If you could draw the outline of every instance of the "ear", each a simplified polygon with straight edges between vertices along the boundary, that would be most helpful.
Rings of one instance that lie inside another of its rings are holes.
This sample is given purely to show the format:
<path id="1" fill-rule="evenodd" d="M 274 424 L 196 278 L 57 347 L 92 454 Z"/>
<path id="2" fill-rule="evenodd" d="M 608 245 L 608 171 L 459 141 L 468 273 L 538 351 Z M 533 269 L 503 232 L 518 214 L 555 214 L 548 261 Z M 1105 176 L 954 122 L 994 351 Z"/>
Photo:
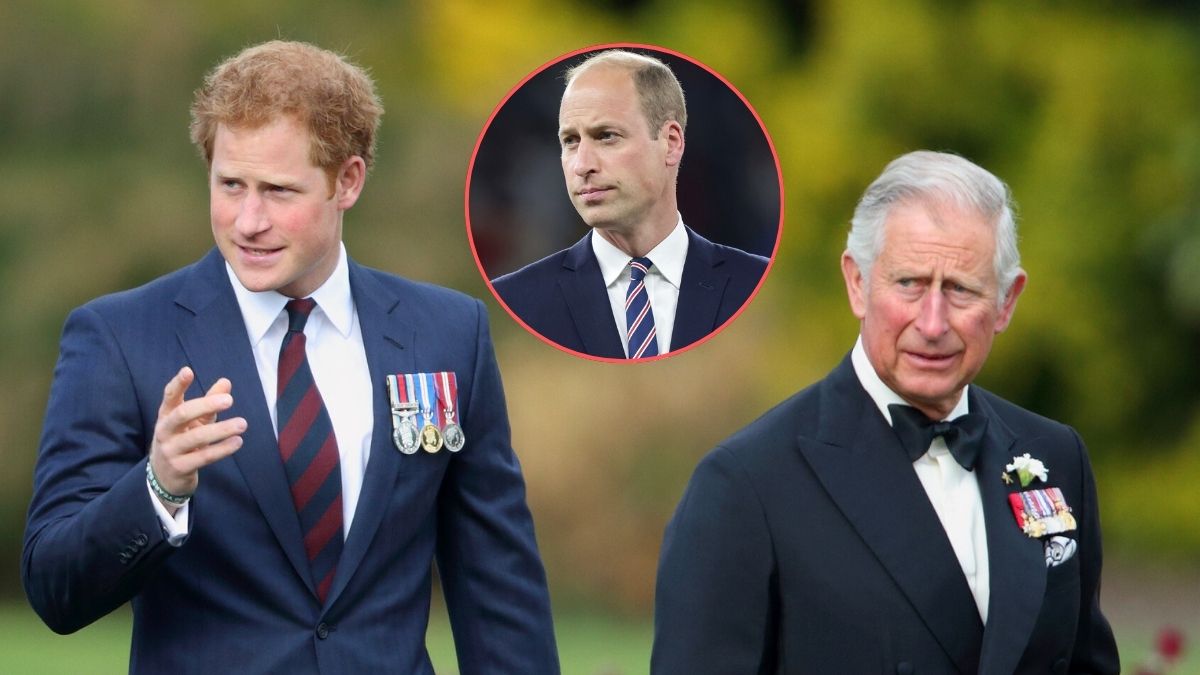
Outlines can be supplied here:
<path id="1" fill-rule="evenodd" d="M 1027 282 L 1027 275 L 1022 268 L 1018 273 L 1005 298 L 998 314 L 994 330 L 998 334 L 1004 331 L 1008 326 L 1014 314 L 1017 301 Z"/>
<path id="2" fill-rule="evenodd" d="M 365 184 L 366 170 L 365 161 L 360 157 L 356 155 L 345 160 L 339 170 L 335 183 L 335 197 L 338 209 L 344 211 L 350 209 L 357 201 Z"/>
<path id="3" fill-rule="evenodd" d="M 848 250 L 843 253 L 841 260 L 841 267 L 846 286 L 850 306 L 855 317 L 861 320 L 865 317 L 866 309 L 866 282 L 857 263 Z"/>
<path id="4" fill-rule="evenodd" d="M 685 142 L 684 136 L 682 128 L 676 120 L 667 120 L 660 129 L 658 138 L 665 139 L 666 143 L 666 156 L 665 161 L 667 166 L 679 166 L 684 152 Z"/>

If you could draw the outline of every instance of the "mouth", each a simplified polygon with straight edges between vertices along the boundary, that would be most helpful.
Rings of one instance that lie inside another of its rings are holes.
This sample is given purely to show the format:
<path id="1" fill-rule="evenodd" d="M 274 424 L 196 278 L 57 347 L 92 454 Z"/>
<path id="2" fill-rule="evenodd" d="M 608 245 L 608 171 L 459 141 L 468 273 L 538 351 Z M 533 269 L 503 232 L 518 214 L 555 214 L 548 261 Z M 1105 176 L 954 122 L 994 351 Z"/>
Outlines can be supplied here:
<path id="1" fill-rule="evenodd" d="M 577 190 L 575 194 L 586 203 L 598 202 L 615 189 L 608 187 L 592 187 L 590 186 Z"/>
<path id="2" fill-rule="evenodd" d="M 270 262 L 279 255 L 283 248 L 252 247 L 238 244 L 237 247 L 243 260 L 250 263 L 265 263 Z"/>
<path id="3" fill-rule="evenodd" d="M 945 353 L 905 351 L 904 354 L 910 362 L 921 368 L 930 369 L 942 369 L 951 366 L 956 360 L 960 353 L 957 352 Z"/>

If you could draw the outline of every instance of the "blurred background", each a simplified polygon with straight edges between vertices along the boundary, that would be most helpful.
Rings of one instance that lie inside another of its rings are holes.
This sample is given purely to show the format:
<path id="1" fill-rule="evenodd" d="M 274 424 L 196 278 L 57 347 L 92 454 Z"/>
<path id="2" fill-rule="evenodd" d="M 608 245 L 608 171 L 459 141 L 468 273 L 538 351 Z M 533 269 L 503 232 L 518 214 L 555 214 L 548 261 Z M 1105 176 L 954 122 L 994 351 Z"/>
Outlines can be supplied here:
<path id="1" fill-rule="evenodd" d="M 204 166 L 186 138 L 191 93 L 211 65 L 251 43 L 277 37 L 306 40 L 343 52 L 373 71 L 386 106 L 376 170 L 346 224 L 346 247 L 362 263 L 463 290 L 488 302 L 514 431 L 551 585 L 565 673 L 643 673 L 648 661 L 655 565 L 663 528 L 696 462 L 713 445 L 786 396 L 823 376 L 849 349 L 856 333 L 837 266 L 857 196 L 892 157 L 919 147 L 963 153 L 1009 182 L 1020 207 L 1023 263 L 1031 278 L 1010 330 L 999 338 L 980 383 L 1017 403 L 1075 426 L 1090 444 L 1103 508 L 1106 561 L 1103 601 L 1131 673 L 1147 656 L 1161 627 L 1177 627 L 1186 639 L 1178 672 L 1200 672 L 1200 657 L 1186 649 L 1200 638 L 1200 175 L 1200 13 L 1191 2 L 950 2 L 930 0 L 671 2 L 644 0 L 472 2 L 184 2 L 10 0 L 0 8 L 0 460 L 0 672 L 122 673 L 128 649 L 128 614 L 123 610 L 74 636 L 55 637 L 31 614 L 21 592 L 18 563 L 35 453 L 62 322 L 70 309 L 98 295 L 133 286 L 199 258 L 210 246 Z M 776 262 L 759 296 L 732 326 L 704 345 L 665 361 L 631 367 L 580 360 L 553 349 L 519 329 L 492 299 L 467 247 L 463 187 L 475 141 L 491 111 L 520 79 L 563 53 L 606 42 L 658 43 L 704 62 L 739 88 L 764 120 L 780 157 L 786 195 L 784 230 Z M 455 673 L 450 637 L 439 609 L 429 639 L 440 672 Z M 618 387 L 660 402 L 631 412 Z"/>

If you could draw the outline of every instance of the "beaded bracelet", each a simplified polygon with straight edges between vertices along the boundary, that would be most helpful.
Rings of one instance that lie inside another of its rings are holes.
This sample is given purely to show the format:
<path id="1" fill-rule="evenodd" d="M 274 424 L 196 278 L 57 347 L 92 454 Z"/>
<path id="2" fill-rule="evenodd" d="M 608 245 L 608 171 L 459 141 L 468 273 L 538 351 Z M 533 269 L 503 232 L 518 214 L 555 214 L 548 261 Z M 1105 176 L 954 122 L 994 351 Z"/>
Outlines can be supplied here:
<path id="1" fill-rule="evenodd" d="M 146 477 L 149 485 L 152 490 L 158 497 L 167 502 L 174 505 L 183 505 L 189 500 L 192 494 L 182 495 L 176 495 L 169 492 L 162 487 L 157 478 L 154 472 L 150 461 L 148 460 L 146 464 Z"/>

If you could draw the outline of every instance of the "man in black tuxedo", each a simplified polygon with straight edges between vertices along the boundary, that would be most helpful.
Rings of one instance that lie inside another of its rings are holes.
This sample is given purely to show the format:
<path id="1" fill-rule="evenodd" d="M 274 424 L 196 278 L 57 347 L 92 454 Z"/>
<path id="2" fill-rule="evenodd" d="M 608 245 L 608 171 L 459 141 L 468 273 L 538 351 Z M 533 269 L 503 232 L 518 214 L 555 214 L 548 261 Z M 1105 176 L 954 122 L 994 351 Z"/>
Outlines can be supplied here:
<path id="1" fill-rule="evenodd" d="M 527 327 L 561 347 L 587 355 L 614 359 L 647 358 L 678 350 L 708 336 L 732 318 L 752 294 L 766 270 L 768 259 L 709 241 L 686 226 L 677 208 L 676 183 L 685 143 L 686 109 L 681 85 L 667 65 L 654 58 L 622 50 L 606 50 L 570 69 L 558 116 L 562 166 L 571 202 L 591 230 L 577 244 L 492 281 L 496 294 Z"/>
<path id="2" fill-rule="evenodd" d="M 1020 408 L 970 383 L 983 366 L 995 335 L 1007 327 L 1027 278 L 1020 266 L 1008 188 L 993 175 L 957 155 L 916 151 L 893 161 L 868 189 L 856 209 L 842 266 L 852 310 L 861 323 L 860 336 L 849 356 L 823 380 L 791 397 L 718 446 L 700 463 L 665 534 L 658 577 L 652 673 L 1119 673 L 1115 641 L 1098 604 L 1102 546 L 1094 481 L 1084 445 L 1073 429 Z"/>

